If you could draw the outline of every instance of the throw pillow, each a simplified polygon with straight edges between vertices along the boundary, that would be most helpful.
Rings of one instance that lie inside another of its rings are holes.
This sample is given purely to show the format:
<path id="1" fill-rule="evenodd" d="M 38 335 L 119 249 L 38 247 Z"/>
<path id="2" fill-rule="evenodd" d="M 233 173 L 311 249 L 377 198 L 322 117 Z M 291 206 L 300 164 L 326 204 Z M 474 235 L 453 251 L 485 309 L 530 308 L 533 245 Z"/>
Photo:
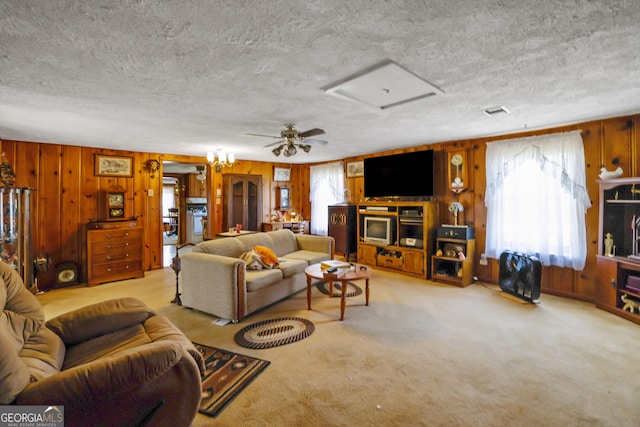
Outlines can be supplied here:
<path id="1" fill-rule="evenodd" d="M 263 263 L 269 267 L 267 268 L 273 268 L 278 266 L 279 262 L 277 257 L 273 251 L 269 248 L 264 246 L 257 245 L 252 249 L 259 254 Z"/>
<path id="2" fill-rule="evenodd" d="M 245 262 L 247 270 L 259 270 L 265 267 L 262 262 L 260 255 L 256 251 L 252 250 L 242 254 L 239 258 Z"/>

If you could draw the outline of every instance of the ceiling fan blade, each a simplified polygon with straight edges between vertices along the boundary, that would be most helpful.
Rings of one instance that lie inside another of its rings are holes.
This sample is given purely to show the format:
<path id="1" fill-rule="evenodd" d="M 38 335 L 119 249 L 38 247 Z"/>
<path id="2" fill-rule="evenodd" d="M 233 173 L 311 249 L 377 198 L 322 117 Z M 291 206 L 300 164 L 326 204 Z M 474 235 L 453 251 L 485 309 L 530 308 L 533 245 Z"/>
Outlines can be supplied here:
<path id="1" fill-rule="evenodd" d="M 278 139 L 282 137 L 279 136 L 267 135 L 262 134 L 248 133 L 245 135 L 254 136 L 263 137 L 274 138 Z"/>
<path id="2" fill-rule="evenodd" d="M 265 145 L 264 148 L 273 146 L 278 144 L 282 144 L 286 142 L 284 140 L 281 140 Z"/>
<path id="3" fill-rule="evenodd" d="M 313 128 L 304 132 L 300 132 L 298 133 L 299 137 L 304 138 L 312 136 L 321 135 L 325 133 L 325 131 L 321 129 L 317 128 Z"/>
<path id="4" fill-rule="evenodd" d="M 306 139 L 306 137 L 303 141 L 304 144 L 313 145 L 327 145 L 328 143 L 329 142 L 325 140 L 311 139 Z"/>

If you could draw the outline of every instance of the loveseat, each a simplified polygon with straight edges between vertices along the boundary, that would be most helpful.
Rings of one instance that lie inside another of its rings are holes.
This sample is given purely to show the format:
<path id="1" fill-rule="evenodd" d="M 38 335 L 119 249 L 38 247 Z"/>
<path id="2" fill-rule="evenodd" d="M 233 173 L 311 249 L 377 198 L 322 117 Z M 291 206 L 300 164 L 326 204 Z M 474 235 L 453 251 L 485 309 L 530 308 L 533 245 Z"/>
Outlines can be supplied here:
<path id="1" fill-rule="evenodd" d="M 248 315 L 305 288 L 306 284 L 305 268 L 309 265 L 334 258 L 334 241 L 333 237 L 301 234 L 294 234 L 290 229 L 279 230 L 210 240 L 199 243 L 188 253 L 181 255 L 182 305 L 236 322 Z M 247 269 L 247 264 L 242 258 L 257 246 L 272 250 L 280 264 L 273 268 Z"/>
<path id="2" fill-rule="evenodd" d="M 46 322 L 42 308 L 36 297 L 27 290 L 18 274 L 7 263 L 0 262 L 0 305 L 3 309 L 0 320 L 0 405 L 13 405 L 64 406 L 64 424 L 68 426 L 137 425 L 160 426 L 189 426 L 197 414 L 201 398 L 201 380 L 204 369 L 203 358 L 193 345 L 169 320 L 155 313 L 139 300 L 131 298 L 111 300 L 84 307 L 56 317 Z"/>

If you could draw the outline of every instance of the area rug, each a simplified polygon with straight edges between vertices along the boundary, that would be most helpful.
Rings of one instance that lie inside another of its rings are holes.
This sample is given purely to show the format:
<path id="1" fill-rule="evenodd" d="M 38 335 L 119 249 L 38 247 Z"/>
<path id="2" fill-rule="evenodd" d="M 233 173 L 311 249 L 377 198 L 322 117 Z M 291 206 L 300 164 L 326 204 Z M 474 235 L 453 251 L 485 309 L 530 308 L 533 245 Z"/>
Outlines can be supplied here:
<path id="1" fill-rule="evenodd" d="M 362 294 L 362 289 L 356 285 L 348 281 L 347 286 L 347 290 L 346 297 L 351 297 L 356 296 Z M 329 295 L 329 281 L 321 281 L 317 282 L 316 286 L 319 291 L 326 295 Z M 341 297 L 342 291 L 342 284 L 334 281 L 333 293 L 332 297 Z"/>
<path id="2" fill-rule="evenodd" d="M 315 328 L 314 324 L 307 319 L 292 317 L 266 320 L 249 325 L 238 331 L 235 335 L 235 342 L 244 347 L 255 349 L 265 349 L 283 345 L 299 341 L 311 335 Z"/>
<path id="3" fill-rule="evenodd" d="M 271 363 L 271 362 L 224 350 L 195 343 L 195 346 L 202 355 L 205 363 L 205 371 L 202 386 L 202 397 L 199 412 L 211 416 L 215 416 Z"/>

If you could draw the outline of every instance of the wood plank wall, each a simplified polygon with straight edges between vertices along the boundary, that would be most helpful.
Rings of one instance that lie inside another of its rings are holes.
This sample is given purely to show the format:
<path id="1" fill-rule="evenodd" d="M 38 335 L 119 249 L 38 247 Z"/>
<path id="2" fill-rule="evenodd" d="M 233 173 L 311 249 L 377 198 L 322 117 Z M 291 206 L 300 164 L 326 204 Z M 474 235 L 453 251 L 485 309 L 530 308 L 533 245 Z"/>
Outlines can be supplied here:
<path id="1" fill-rule="evenodd" d="M 499 266 L 497 260 L 489 259 L 488 266 L 479 265 L 480 254 L 484 252 L 486 237 L 486 222 L 487 212 L 484 202 L 484 190 L 486 186 L 486 170 L 485 166 L 486 144 L 492 141 L 576 130 L 581 130 L 584 144 L 587 188 L 592 204 L 586 215 L 587 239 L 587 262 L 583 271 L 554 267 L 544 267 L 542 277 L 542 290 L 547 293 L 589 301 L 594 301 L 597 282 L 596 260 L 598 237 L 598 175 L 602 166 L 612 171 L 621 165 L 625 177 L 637 176 L 640 160 L 640 129 L 640 114 L 579 123 L 574 125 L 487 138 L 480 138 L 458 141 L 451 141 L 400 150 L 393 150 L 375 155 L 384 155 L 431 148 L 438 150 L 435 157 L 436 169 L 436 183 L 441 224 L 452 224 L 452 219 L 447 207 L 455 198 L 446 188 L 447 152 L 462 148 L 466 149 L 470 167 L 468 171 L 469 190 L 460 195 L 459 200 L 465 208 L 462 218 L 463 223 L 474 224 L 476 231 L 476 248 L 475 273 L 481 281 L 494 284 L 498 282 Z M 351 193 L 353 202 L 363 201 L 363 178 L 346 178 L 347 185 Z M 345 167 L 348 162 L 361 160 L 368 156 L 361 156 L 345 159 Z"/>
<path id="2" fill-rule="evenodd" d="M 83 279 L 86 268 L 86 223 L 99 217 L 99 202 L 103 190 L 117 183 L 127 189 L 127 216 L 136 216 L 145 228 L 145 270 L 162 268 L 162 215 L 161 210 L 162 170 L 151 179 L 145 163 L 151 159 L 176 161 L 186 163 L 206 163 L 203 157 L 120 151 L 48 143 L 0 140 L 1 149 L 16 172 L 16 186 L 34 188 L 31 217 L 33 234 L 34 253 L 44 252 L 50 255 L 54 264 L 64 261 L 73 261 L 79 264 Z M 625 172 L 623 176 L 637 176 L 639 164 L 640 114 L 579 123 L 574 125 L 495 137 L 446 142 L 378 153 L 374 156 L 434 148 L 436 152 L 436 175 L 437 201 L 440 205 L 440 223 L 452 223 L 447 207 L 454 199 L 446 188 L 446 173 L 447 151 L 461 147 L 467 149 L 469 169 L 468 174 L 470 189 L 460 195 L 460 200 L 465 208 L 462 220 L 476 227 L 476 248 L 475 271 L 480 280 L 490 283 L 498 283 L 498 263 L 491 259 L 486 267 L 479 265 L 479 258 L 484 249 L 486 237 L 486 210 L 484 203 L 486 143 L 491 141 L 581 129 L 585 148 L 587 187 L 593 205 L 586 214 L 588 248 L 587 263 L 584 271 L 545 266 L 542 278 L 544 292 L 590 301 L 594 300 L 596 285 L 596 268 L 598 209 L 598 187 L 596 182 L 600 167 L 605 165 L 610 171 L 620 165 Z M 240 159 L 235 165 L 218 173 L 207 166 L 207 185 L 209 189 L 209 235 L 222 231 L 223 204 L 216 204 L 215 190 L 220 188 L 223 198 L 222 174 L 260 174 L 263 178 L 263 221 L 267 221 L 275 206 L 275 187 L 285 185 L 291 188 L 292 209 L 309 219 L 311 212 L 309 197 L 309 165 L 248 161 Z M 134 176 L 130 178 L 95 177 L 94 172 L 94 154 L 131 156 L 134 160 Z M 363 201 L 363 177 L 345 179 L 353 202 Z M 273 167 L 291 167 L 291 180 L 287 182 L 273 182 Z M 52 270 L 39 278 L 39 285 L 43 290 L 54 286 L 54 275 Z M 345 163 L 362 160 L 368 155 L 344 159 Z M 154 196 L 148 195 L 151 188 Z"/>

